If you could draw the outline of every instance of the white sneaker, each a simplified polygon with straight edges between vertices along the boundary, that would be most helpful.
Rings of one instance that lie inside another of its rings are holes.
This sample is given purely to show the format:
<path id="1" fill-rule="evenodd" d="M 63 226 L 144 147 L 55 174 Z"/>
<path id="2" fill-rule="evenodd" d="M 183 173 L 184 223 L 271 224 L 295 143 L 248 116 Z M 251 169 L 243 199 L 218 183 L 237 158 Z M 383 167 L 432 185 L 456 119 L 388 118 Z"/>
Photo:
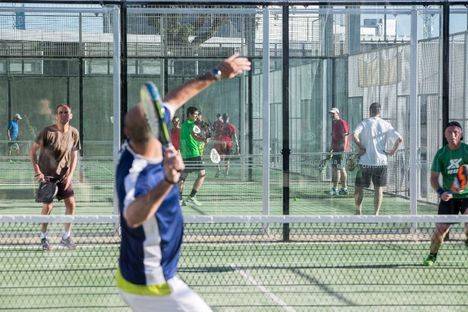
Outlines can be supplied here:
<path id="1" fill-rule="evenodd" d="M 337 189 L 333 187 L 334 188 L 331 188 L 330 192 L 329 190 L 329 195 L 333 196 L 338 195 L 338 191 Z"/>

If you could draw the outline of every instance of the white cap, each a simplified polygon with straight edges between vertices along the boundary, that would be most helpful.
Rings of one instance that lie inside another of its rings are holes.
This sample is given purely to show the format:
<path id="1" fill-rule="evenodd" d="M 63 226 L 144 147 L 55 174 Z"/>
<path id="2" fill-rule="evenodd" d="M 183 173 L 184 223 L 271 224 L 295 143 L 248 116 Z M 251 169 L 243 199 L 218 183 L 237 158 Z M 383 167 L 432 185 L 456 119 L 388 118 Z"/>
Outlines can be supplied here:
<path id="1" fill-rule="evenodd" d="M 20 114 L 17 113 L 17 115 L 16 113 L 14 117 L 19 120 L 23 119 L 22 118 L 20 115 Z"/>
<path id="2" fill-rule="evenodd" d="M 330 113 L 335 113 L 339 114 L 340 113 L 338 108 L 334 107 L 330 109 L 329 112 Z"/>

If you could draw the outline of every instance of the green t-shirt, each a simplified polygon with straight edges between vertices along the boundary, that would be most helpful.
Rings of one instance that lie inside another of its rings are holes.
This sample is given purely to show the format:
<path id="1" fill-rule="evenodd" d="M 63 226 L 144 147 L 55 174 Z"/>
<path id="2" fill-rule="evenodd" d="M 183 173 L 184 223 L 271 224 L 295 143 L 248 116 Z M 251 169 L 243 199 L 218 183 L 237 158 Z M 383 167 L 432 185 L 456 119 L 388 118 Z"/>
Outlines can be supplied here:
<path id="1" fill-rule="evenodd" d="M 181 125 L 180 144 L 180 148 L 181 154 L 183 159 L 186 159 L 201 156 L 200 151 L 200 147 L 199 142 L 193 137 L 192 133 L 195 126 L 194 121 L 187 120 Z"/>
<path id="2" fill-rule="evenodd" d="M 444 190 L 450 190 L 452 184 L 457 173 L 458 169 L 461 165 L 468 164 L 468 144 L 461 143 L 460 147 L 456 150 L 452 150 L 446 145 L 438 150 L 436 154 L 432 163 L 431 171 L 434 172 L 441 173 L 443 178 L 443 186 L 442 186 Z M 468 198 L 468 190 L 465 190 L 458 194 L 454 194 L 454 198 Z"/>

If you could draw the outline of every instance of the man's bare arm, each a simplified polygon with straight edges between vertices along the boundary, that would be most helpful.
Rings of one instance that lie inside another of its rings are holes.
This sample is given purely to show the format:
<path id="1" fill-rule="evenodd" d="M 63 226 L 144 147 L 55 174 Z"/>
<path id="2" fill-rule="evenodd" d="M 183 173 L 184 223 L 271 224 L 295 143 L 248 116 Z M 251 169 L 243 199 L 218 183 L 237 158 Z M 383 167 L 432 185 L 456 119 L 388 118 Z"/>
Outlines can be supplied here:
<path id="1" fill-rule="evenodd" d="M 174 110 L 178 109 L 193 97 L 216 81 L 215 77 L 211 73 L 207 73 L 187 82 L 181 86 L 168 93 L 163 101 L 173 106 Z M 250 69 L 250 63 L 247 58 L 240 57 L 236 54 L 235 54 L 221 62 L 217 67 L 221 72 L 222 78 L 230 79 L 235 77 Z"/>
<path id="2" fill-rule="evenodd" d="M 433 190 L 437 192 L 437 191 L 440 187 L 439 181 L 439 177 L 440 173 L 431 171 L 433 172 L 431 172 L 430 182 L 433 189 Z"/>
<path id="3" fill-rule="evenodd" d="M 129 227 L 134 228 L 139 226 L 144 223 L 147 219 L 155 213 L 160 206 L 172 187 L 173 186 L 164 180 L 163 180 L 154 188 L 149 191 L 146 195 L 138 197 L 127 207 L 124 213 L 124 217 Z"/>
<path id="4" fill-rule="evenodd" d="M 394 155 L 398 149 L 398 148 L 403 141 L 403 140 L 400 136 L 395 142 L 393 147 L 391 151 L 389 153 L 390 155 Z"/>
<path id="5" fill-rule="evenodd" d="M 29 154 L 30 158 L 34 171 L 36 174 L 41 173 L 40 169 L 37 163 L 37 152 L 40 148 L 40 145 L 35 142 L 33 142 L 29 151 Z"/>
<path id="6" fill-rule="evenodd" d="M 76 150 L 71 152 L 71 165 L 69 170 L 68 175 L 70 179 L 72 178 L 77 165 L 78 159 L 78 151 Z"/>

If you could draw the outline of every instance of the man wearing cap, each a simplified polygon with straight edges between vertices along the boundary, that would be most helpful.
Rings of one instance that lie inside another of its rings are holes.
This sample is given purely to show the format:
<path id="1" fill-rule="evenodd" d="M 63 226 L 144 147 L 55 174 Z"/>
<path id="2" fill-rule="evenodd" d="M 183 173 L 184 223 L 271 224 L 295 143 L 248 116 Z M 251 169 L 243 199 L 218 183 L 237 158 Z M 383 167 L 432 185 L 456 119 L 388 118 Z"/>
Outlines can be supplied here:
<path id="1" fill-rule="evenodd" d="M 370 105 L 369 110 L 370 117 L 362 121 L 356 128 L 353 133 L 354 143 L 358 146 L 360 158 L 359 159 L 355 182 L 355 200 L 356 214 L 362 214 L 363 189 L 369 187 L 372 180 L 374 188 L 374 211 L 377 216 L 380 210 L 383 198 L 383 191 L 387 181 L 387 174 L 388 156 L 393 156 L 397 151 L 399 146 L 403 141 L 402 137 L 393 127 L 389 122 L 381 118 L 381 105 L 375 102 Z"/>
<path id="2" fill-rule="evenodd" d="M 438 215 L 449 215 L 468 214 L 468 190 L 464 190 L 454 193 L 451 190 L 451 186 L 457 174 L 459 167 L 468 163 L 468 145 L 461 142 L 463 138 L 463 130 L 461 126 L 458 122 L 453 121 L 448 123 L 444 131 L 444 135 L 448 143 L 438 150 L 432 163 L 431 172 L 431 186 L 437 193 L 440 199 L 438 210 Z M 425 259 L 423 264 L 427 266 L 432 266 L 436 261 L 438 251 L 445 237 L 449 231 L 451 224 L 443 223 L 437 223 L 431 240 L 430 253 Z M 468 224 L 465 223 L 465 243 L 468 247 Z M 442 187 L 439 183 L 439 178 L 442 174 Z"/>
<path id="3" fill-rule="evenodd" d="M 12 157 L 13 151 L 14 151 L 18 157 L 20 154 L 20 149 L 19 145 L 17 141 L 19 134 L 19 122 L 17 122 L 23 118 L 18 113 L 14 115 L 13 119 L 9 121 L 7 133 L 8 139 L 8 146 L 9 150 L 8 155 Z"/>
<path id="4" fill-rule="evenodd" d="M 330 191 L 330 195 L 348 195 L 347 182 L 347 174 L 345 168 L 345 155 L 344 153 L 349 151 L 349 144 L 348 140 L 349 130 L 348 122 L 340 117 L 339 108 L 333 107 L 329 112 L 332 119 L 332 135 L 331 150 L 333 151 L 332 162 L 332 187 Z M 341 188 L 338 192 L 338 184 L 341 183 Z"/>

